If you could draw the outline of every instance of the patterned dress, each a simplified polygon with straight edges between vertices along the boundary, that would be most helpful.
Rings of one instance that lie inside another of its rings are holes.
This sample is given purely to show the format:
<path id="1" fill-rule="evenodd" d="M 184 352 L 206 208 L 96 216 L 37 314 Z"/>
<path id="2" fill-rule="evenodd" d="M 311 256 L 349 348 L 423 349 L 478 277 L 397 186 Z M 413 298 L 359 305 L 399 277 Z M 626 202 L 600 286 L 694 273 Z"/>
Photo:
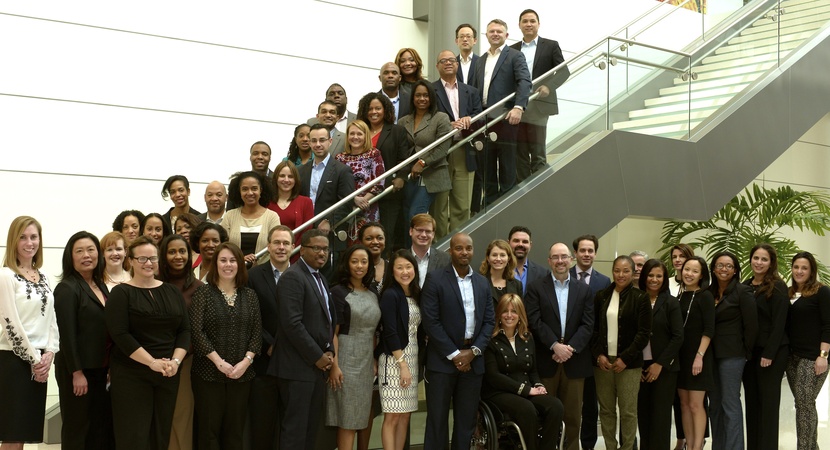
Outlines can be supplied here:
<path id="1" fill-rule="evenodd" d="M 407 297 L 407 304 L 409 313 L 408 334 L 408 343 L 404 350 L 403 355 L 412 375 L 412 383 L 406 387 L 401 387 L 400 380 L 400 368 L 393 357 L 385 354 L 380 354 L 378 373 L 380 388 L 381 407 L 384 413 L 403 413 L 417 411 L 418 407 L 418 342 L 417 331 L 421 321 L 421 315 L 419 307 L 412 298 Z"/>
<path id="2" fill-rule="evenodd" d="M 353 173 L 355 181 L 355 189 L 361 188 L 385 172 L 383 160 L 380 151 L 374 148 L 369 151 L 358 155 L 343 153 L 338 153 L 334 158 L 350 167 Z M 357 215 L 350 227 L 349 238 L 349 245 L 353 244 L 356 240 L 357 230 L 367 221 L 379 221 L 380 216 L 377 202 L 361 215 Z M 373 187 L 368 191 L 375 196 L 379 194 L 383 191 L 384 182 L 383 181 Z"/>

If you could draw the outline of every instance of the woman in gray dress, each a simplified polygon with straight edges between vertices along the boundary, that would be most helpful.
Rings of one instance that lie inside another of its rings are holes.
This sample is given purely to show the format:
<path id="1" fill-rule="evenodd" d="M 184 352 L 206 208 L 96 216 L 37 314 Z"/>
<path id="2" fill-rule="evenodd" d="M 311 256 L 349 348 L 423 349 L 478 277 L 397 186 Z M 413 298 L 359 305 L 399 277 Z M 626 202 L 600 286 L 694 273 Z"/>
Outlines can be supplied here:
<path id="1" fill-rule="evenodd" d="M 337 426 L 337 447 L 343 449 L 352 449 L 354 444 L 355 433 L 368 427 L 370 422 L 373 381 L 377 369 L 373 355 L 375 344 L 375 334 L 381 315 L 377 295 L 369 288 L 374 279 L 373 267 L 370 263 L 370 250 L 363 245 L 357 244 L 349 248 L 342 256 L 338 266 L 338 284 L 331 291 L 336 310 L 337 323 L 334 338 L 335 356 L 328 380 L 326 426 Z"/>

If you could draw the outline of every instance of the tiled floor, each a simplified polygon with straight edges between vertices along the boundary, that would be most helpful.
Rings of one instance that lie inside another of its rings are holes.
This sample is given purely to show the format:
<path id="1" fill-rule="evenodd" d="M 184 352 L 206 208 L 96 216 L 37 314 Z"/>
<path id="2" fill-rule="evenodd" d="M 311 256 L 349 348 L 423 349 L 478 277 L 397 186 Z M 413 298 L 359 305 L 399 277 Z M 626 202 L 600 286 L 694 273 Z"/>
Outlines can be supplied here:
<path id="1" fill-rule="evenodd" d="M 795 422 L 795 412 L 791 392 L 784 379 L 782 389 L 782 396 L 780 418 L 779 450 L 796 450 Z M 819 422 L 818 429 L 818 440 L 820 445 L 830 447 L 830 386 L 830 377 L 817 398 L 817 406 Z M 412 445 L 422 445 L 425 413 L 417 413 L 412 415 Z M 374 424 L 370 449 L 381 449 L 380 434 L 382 416 L 378 416 Z M 53 450 L 60 449 L 60 445 L 38 444 L 40 445 L 25 445 L 24 450 Z M 601 437 L 595 450 L 605 450 Z"/>

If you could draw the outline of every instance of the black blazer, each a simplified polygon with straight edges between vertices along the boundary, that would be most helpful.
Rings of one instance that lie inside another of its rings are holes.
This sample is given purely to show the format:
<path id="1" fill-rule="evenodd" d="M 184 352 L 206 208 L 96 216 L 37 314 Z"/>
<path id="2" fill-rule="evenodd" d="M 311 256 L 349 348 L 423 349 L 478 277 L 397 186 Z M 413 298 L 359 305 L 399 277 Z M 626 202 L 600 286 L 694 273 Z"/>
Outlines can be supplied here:
<path id="1" fill-rule="evenodd" d="M 515 97 L 504 104 L 504 109 L 510 109 L 516 106 L 527 108 L 531 84 L 531 80 L 526 61 L 522 52 L 505 46 L 502 50 L 494 67 L 487 96 L 489 105 L 495 104 L 509 95 L 515 93 Z M 483 100 L 483 93 L 484 81 L 485 67 L 489 52 L 477 59 L 475 76 L 470 84 L 480 91 Z M 497 111 L 494 115 L 501 114 L 503 111 Z M 483 104 L 484 109 L 488 106 Z"/>
<path id="2" fill-rule="evenodd" d="M 507 393 L 529 397 L 531 387 L 543 384 L 536 368 L 536 357 L 535 346 L 532 334 L 528 333 L 526 341 L 516 335 L 515 342 L 515 353 L 502 329 L 498 334 L 492 338 L 487 348 L 484 352 L 485 366 L 485 373 L 482 391 L 482 398 L 488 398 L 501 393 Z"/>
<path id="3" fill-rule="evenodd" d="M 414 144 L 409 137 L 409 135 L 404 127 L 394 124 L 384 123 L 383 127 L 378 138 L 378 143 L 376 148 L 380 151 L 386 170 L 388 171 L 402 162 L 412 154 L 414 150 Z M 385 202 L 401 202 L 403 199 L 403 190 L 401 190 L 387 195 L 380 201 Z M 412 164 L 409 164 L 394 174 L 394 178 L 403 180 L 405 182 L 411 170 Z M 392 178 L 387 178 L 386 187 L 392 182 Z"/>
<path id="4" fill-rule="evenodd" d="M 405 294 L 397 284 L 384 291 L 380 299 L 381 319 L 381 338 L 375 352 L 377 357 L 381 354 L 392 355 L 392 351 L 405 349 L 409 342 L 408 337 L 409 311 Z"/>
<path id="5" fill-rule="evenodd" d="M 529 104 L 527 111 L 531 115 L 548 116 L 558 114 L 558 105 L 556 89 L 566 81 L 570 74 L 568 67 L 564 66 L 553 75 L 540 82 L 534 82 L 532 89 L 534 91 L 541 86 L 547 86 L 550 91 L 550 95 L 544 98 L 538 98 Z M 558 65 L 564 62 L 563 54 L 557 41 L 538 37 L 533 67 L 530 68 L 531 76 L 534 81 L 545 74 Z M 509 47 L 521 51 L 522 40 Z"/>
<path id="6" fill-rule="evenodd" d="M 402 82 L 399 86 L 398 92 L 399 102 L 398 114 L 395 118 L 396 121 L 410 113 L 411 93 L 410 87 Z M 382 89 L 378 91 L 378 94 L 385 95 Z"/>
<path id="7" fill-rule="evenodd" d="M 459 117 L 455 117 L 453 113 L 451 104 L 441 79 L 433 83 L 438 100 L 438 110 L 447 114 L 452 122 L 464 117 L 473 117 L 482 112 L 481 97 L 479 91 L 475 88 L 459 81 L 458 84 Z M 468 171 L 474 171 L 477 169 L 476 156 L 476 149 L 471 145 L 464 145 L 466 166 Z M 471 125 L 470 129 L 462 131 L 462 136 L 467 136 L 478 127 Z M 475 123 L 476 125 L 481 123 L 481 121 Z"/>
<path id="8" fill-rule="evenodd" d="M 526 277 L 527 281 L 526 283 L 528 287 L 530 284 L 539 279 L 552 276 L 549 268 L 545 266 L 536 263 L 528 259 L 527 262 L 527 275 Z M 572 279 L 576 279 L 572 277 Z"/>
<path id="9" fill-rule="evenodd" d="M 475 77 L 476 71 L 477 61 L 480 56 L 473 52 L 471 55 L 471 63 L 469 69 L 468 79 L 466 84 L 470 84 Z M 456 76 L 457 80 L 462 83 L 466 83 L 463 79 L 463 74 L 461 68 L 461 56 L 457 54 L 456 59 L 459 65 Z"/>
<path id="10" fill-rule="evenodd" d="M 260 352 L 253 364 L 256 375 L 266 374 L 271 358 L 268 354 L 268 349 L 275 344 L 276 333 L 278 326 L 277 295 L 277 285 L 274 279 L 272 264 L 269 262 L 255 266 L 247 272 L 249 276 L 247 284 L 257 295 L 261 317 L 262 329 L 262 340 Z"/>
<path id="11" fill-rule="evenodd" d="M 278 321 L 275 350 L 268 369 L 268 374 L 286 379 L 304 381 L 313 381 L 322 376 L 320 370 L 314 365 L 326 351 L 334 352 L 333 341 L 333 325 L 336 321 L 336 312 L 331 293 L 328 294 L 328 305 L 318 289 L 317 283 L 302 258 L 298 262 L 285 271 L 281 276 L 277 287 Z M 324 289 L 329 290 L 327 281 L 322 277 Z"/>
<path id="12" fill-rule="evenodd" d="M 427 369 L 443 373 L 456 373 L 457 369 L 447 357 L 455 351 L 475 346 L 483 351 L 488 345 L 495 323 L 493 304 L 490 298 L 489 284 L 485 278 L 470 267 L 475 305 L 475 327 L 471 345 L 464 346 L 466 322 L 462 298 L 454 268 L 450 266 L 442 270 L 438 270 L 427 275 L 421 296 L 422 325 L 429 339 L 427 350 Z M 482 358 L 475 358 L 471 364 L 474 374 L 484 374 L 484 363 Z"/>
<path id="13" fill-rule="evenodd" d="M 542 377 L 552 377 L 555 373 L 559 363 L 552 360 L 553 351 L 551 349 L 554 343 L 559 342 L 574 347 L 574 355 L 565 363 L 565 372 L 568 378 L 572 379 L 589 377 L 593 375 L 590 345 L 594 324 L 594 305 L 589 287 L 583 283 L 579 283 L 572 276 L 569 282 L 567 313 L 563 336 L 561 319 L 552 276 L 550 275 L 528 284 L 527 294 L 524 299 L 530 326 L 536 342 L 538 359 L 538 371 Z"/>
<path id="14" fill-rule="evenodd" d="M 751 359 L 753 349 L 758 332 L 757 308 L 751 289 L 747 286 L 740 283 L 737 278 L 732 280 L 725 291 L 722 299 L 715 306 L 715 335 L 713 339 L 714 354 L 715 358 L 743 357 L 747 360 Z M 710 288 L 710 292 L 715 296 L 718 288 L 716 281 Z"/>
<path id="15" fill-rule="evenodd" d="M 652 316 L 649 295 L 630 284 L 619 293 L 618 332 L 616 356 L 624 361 L 627 369 L 643 367 L 643 360 L 642 351 L 648 343 L 652 325 Z M 601 355 L 608 355 L 608 331 L 607 312 L 616 284 L 612 283 L 609 287 L 597 293 L 595 300 L 595 314 L 594 331 L 592 341 L 592 354 L 594 361 Z"/>
<path id="16" fill-rule="evenodd" d="M 105 319 L 105 309 L 85 280 L 70 276 L 61 281 L 54 290 L 54 307 L 60 334 L 60 350 L 55 356 L 56 361 L 59 366 L 65 367 L 69 374 L 82 369 L 94 369 L 107 367 L 108 361 L 108 334 Z M 109 292 L 105 284 L 101 283 L 97 285 L 105 297 L 109 297 Z"/>
<path id="17" fill-rule="evenodd" d="M 787 318 L 790 305 L 787 286 L 783 281 L 779 280 L 774 283 L 774 287 L 770 296 L 758 293 L 757 287 L 754 295 L 758 318 L 758 335 L 755 342 L 756 354 L 760 350 L 760 357 L 774 360 L 780 347 L 789 345 L 789 340 L 786 331 Z M 743 283 L 751 288 L 752 277 Z"/>
<path id="18" fill-rule="evenodd" d="M 592 298 L 601 290 L 606 289 L 611 283 L 610 278 L 600 272 L 594 267 L 591 274 L 589 285 Z M 570 269 L 570 273 L 572 280 L 578 281 L 577 266 L 572 266 Z"/>
<path id="19" fill-rule="evenodd" d="M 355 181 L 353 172 L 349 167 L 337 160 L 331 155 L 323 172 L 317 192 L 317 197 L 314 201 L 314 215 L 319 214 L 355 191 Z M 310 196 L 310 185 L 313 162 L 310 162 L 298 168 L 301 181 L 300 195 Z M 351 211 L 354 203 L 347 203 L 329 215 L 328 220 L 333 225 L 339 221 Z"/>
<path id="20" fill-rule="evenodd" d="M 171 214 L 174 208 L 171 207 L 167 212 L 162 215 L 163 220 L 170 226 L 172 232 L 175 233 L 174 225 L 171 221 Z M 202 214 L 201 213 L 191 207 L 190 206 L 188 213 L 192 214 L 196 216 L 200 216 Z"/>
<path id="21" fill-rule="evenodd" d="M 678 355 L 683 341 L 683 322 L 678 299 L 670 295 L 668 290 L 658 295 L 652 310 L 652 327 L 649 341 L 651 348 L 653 361 L 661 365 L 664 369 L 675 372 L 679 371 Z"/>

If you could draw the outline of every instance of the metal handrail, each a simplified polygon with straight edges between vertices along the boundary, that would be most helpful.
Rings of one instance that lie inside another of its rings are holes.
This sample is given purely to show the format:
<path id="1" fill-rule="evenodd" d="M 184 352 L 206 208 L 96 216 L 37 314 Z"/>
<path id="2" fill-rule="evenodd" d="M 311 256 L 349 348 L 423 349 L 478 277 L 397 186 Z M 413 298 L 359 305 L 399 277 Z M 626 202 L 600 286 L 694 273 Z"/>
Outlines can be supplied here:
<path id="1" fill-rule="evenodd" d="M 461 132 L 460 128 L 453 130 L 407 158 L 402 162 L 392 168 L 386 168 L 385 173 L 369 182 L 349 195 L 340 200 L 333 205 L 310 219 L 293 230 L 295 234 L 308 228 L 338 209 L 351 202 L 356 197 L 362 194 L 429 152 Z M 449 149 L 448 153 L 457 149 L 464 143 L 468 142 L 502 120 L 507 115 L 508 110 L 492 117 L 493 112 L 515 98 L 516 93 L 512 93 L 471 118 L 471 122 L 477 122 L 490 116 L 493 118 L 483 126 L 474 131 L 460 142 Z M 531 83 L 536 84 L 584 56 L 590 56 L 588 53 L 612 39 L 624 42 L 635 43 L 619 37 L 607 36 L 538 77 Z M 689 55 L 685 53 L 637 42 L 635 44 L 688 57 Z M 354 208 L 346 217 L 333 226 L 332 230 L 361 211 L 361 208 Z M 385 188 L 383 192 L 369 201 L 370 205 L 380 200 L 381 196 L 386 196 L 393 187 L 389 186 Z M 529 96 L 529 102 L 536 100 L 540 95 L 536 91 Z M 267 253 L 267 247 L 256 253 L 256 257 L 260 258 Z M 653 63 L 643 62 L 644 65 L 659 68 L 665 67 Z M 607 56 L 603 54 L 593 57 L 591 61 Z M 678 70 L 674 68 L 670 70 Z"/>
<path id="2" fill-rule="evenodd" d="M 666 5 L 671 5 L 670 3 L 660 2 L 659 3 L 630 22 L 612 34 L 615 35 L 627 29 L 656 10 Z M 686 0 L 683 4 L 677 6 L 679 7 L 683 5 L 690 0 Z"/>
<path id="3" fill-rule="evenodd" d="M 634 39 L 641 34 L 663 20 L 667 17 L 683 7 L 687 3 L 691 0 L 686 0 L 679 4 L 673 9 L 659 18 L 642 29 L 628 39 Z"/>

